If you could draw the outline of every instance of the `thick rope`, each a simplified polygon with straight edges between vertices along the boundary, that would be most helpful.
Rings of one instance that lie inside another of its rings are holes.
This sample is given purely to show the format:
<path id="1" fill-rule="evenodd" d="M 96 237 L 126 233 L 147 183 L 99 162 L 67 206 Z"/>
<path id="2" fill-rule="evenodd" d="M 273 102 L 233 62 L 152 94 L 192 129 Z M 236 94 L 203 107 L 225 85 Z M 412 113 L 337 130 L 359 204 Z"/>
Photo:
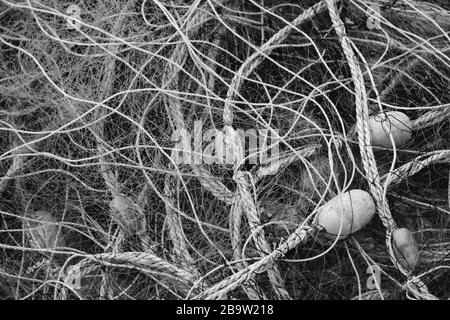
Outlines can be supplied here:
<path id="1" fill-rule="evenodd" d="M 243 82 L 255 69 L 264 59 L 268 54 L 269 56 L 274 48 L 273 46 L 279 44 L 286 39 L 292 30 L 321 12 L 326 8 L 324 1 L 320 1 L 311 7 L 307 9 L 289 24 L 280 30 L 274 35 L 255 52 L 249 57 L 246 60 L 240 67 L 234 76 L 228 89 L 223 115 L 224 123 L 225 126 L 231 126 L 233 120 L 232 99 L 238 92 Z"/>
<path id="2" fill-rule="evenodd" d="M 414 130 L 417 130 L 426 128 L 442 122 L 447 121 L 450 117 L 450 106 L 447 106 L 442 109 L 438 110 L 433 110 L 428 112 L 424 114 L 418 118 L 412 121 L 412 125 Z"/>
<path id="3" fill-rule="evenodd" d="M 231 242 L 233 253 L 233 257 L 234 261 L 242 261 L 243 259 L 241 247 L 241 226 L 243 211 L 241 203 L 241 197 L 236 193 L 235 201 L 230 211 L 229 219 Z M 254 300 L 267 299 L 264 294 L 261 290 L 257 290 L 256 286 L 252 285 L 243 285 L 242 287 L 247 294 L 250 299 Z M 242 262 L 238 262 L 237 266 L 240 270 L 245 269 L 246 265 Z M 254 275 L 249 282 L 254 283 Z"/>
<path id="4" fill-rule="evenodd" d="M 269 254 L 265 256 L 260 260 L 250 265 L 246 268 L 212 286 L 193 298 L 196 299 L 220 299 L 244 283 L 248 282 L 255 273 L 260 273 L 266 271 L 271 268 L 276 260 L 281 258 L 289 251 L 296 247 L 300 244 L 306 242 L 309 236 L 317 232 L 317 229 L 302 225 L 284 242 L 276 249 Z"/>
<path id="5" fill-rule="evenodd" d="M 441 151 L 437 151 L 427 155 L 427 157 L 421 156 L 407 163 L 402 166 L 397 168 L 393 171 L 388 174 L 385 174 L 382 178 L 383 183 L 386 183 L 390 186 L 400 183 L 406 180 L 408 177 L 413 175 L 432 164 L 439 162 L 450 162 L 450 150 L 443 150 Z M 389 178 L 389 181 L 386 180 Z"/>
<path id="6" fill-rule="evenodd" d="M 263 60 L 273 50 L 273 46 L 282 42 L 294 28 L 303 23 L 325 9 L 325 3 L 322 1 L 306 10 L 289 24 L 274 35 L 243 63 L 233 78 L 229 86 L 223 112 L 224 127 L 227 150 L 227 156 L 230 152 L 234 160 L 235 168 L 237 169 L 243 154 L 241 143 L 232 127 L 233 119 L 233 110 L 232 102 L 234 95 L 238 93 L 244 79 L 248 77 Z M 250 175 L 250 180 L 254 179 L 249 172 L 243 172 L 238 170 L 235 174 L 235 179 L 240 196 L 240 202 L 246 215 L 247 220 L 252 231 L 261 224 L 254 199 L 249 191 L 246 179 L 246 175 Z M 284 282 L 277 267 L 275 265 L 267 270 L 270 281 L 277 297 L 283 299 L 290 299 L 289 295 L 284 286 Z M 258 250 L 265 254 L 272 253 L 270 245 L 265 238 L 264 233 L 260 231 L 254 235 L 255 244 Z M 260 176 L 266 174 L 272 173 L 277 169 L 274 167 L 270 167 L 264 172 L 260 172 Z M 232 221 L 230 225 L 241 225 L 240 221 Z M 231 227 L 231 232 L 239 232 L 241 231 Z M 236 219 L 240 219 L 241 215 L 232 215 Z M 232 239 L 238 237 L 232 234 Z"/>
<path id="7" fill-rule="evenodd" d="M 410 272 L 402 267 L 398 262 L 392 247 L 392 232 L 396 229 L 396 225 L 384 196 L 382 186 L 370 141 L 370 132 L 368 124 L 369 116 L 367 98 L 367 94 L 365 88 L 363 75 L 359 66 L 359 63 L 352 49 L 352 42 L 346 34 L 344 24 L 340 18 L 338 9 L 336 5 L 336 0 L 325 0 L 327 5 L 329 14 L 335 31 L 339 38 L 341 45 L 349 66 L 355 88 L 355 95 L 356 113 L 357 119 L 356 128 L 363 166 L 369 185 L 370 192 L 376 203 L 378 214 L 386 230 L 386 244 L 391 259 L 395 266 L 409 279 L 411 279 Z M 427 299 L 433 299 L 434 297 L 428 293 L 426 286 L 418 279 L 413 282 L 409 282 L 408 289 L 417 297 Z"/>
<path id="8" fill-rule="evenodd" d="M 71 284 L 77 277 L 79 282 L 85 276 L 103 266 L 121 267 L 135 269 L 145 273 L 155 273 L 160 276 L 163 281 L 165 277 L 180 284 L 179 290 L 184 294 L 188 293 L 195 282 L 196 277 L 187 271 L 152 254 L 143 252 L 124 252 L 122 253 L 105 253 L 88 256 L 76 264 L 71 266 L 67 274 L 64 279 L 64 283 Z M 67 295 L 67 288 L 62 286 L 60 298 L 65 298 Z"/>
<path id="9" fill-rule="evenodd" d="M 255 202 L 251 194 L 248 189 L 248 182 L 244 172 L 238 170 L 234 178 L 237 184 L 240 197 L 240 204 L 246 216 L 250 229 L 253 234 L 255 245 L 260 254 L 264 256 L 271 253 L 272 249 L 265 237 L 262 229 L 259 228 L 261 224 L 259 214 L 256 208 Z M 284 281 L 275 263 L 268 271 L 268 275 L 275 292 L 280 299 L 291 299 L 287 291 L 284 287 Z M 246 175 L 250 175 L 248 171 Z M 252 231 L 257 230 L 256 233 Z"/>

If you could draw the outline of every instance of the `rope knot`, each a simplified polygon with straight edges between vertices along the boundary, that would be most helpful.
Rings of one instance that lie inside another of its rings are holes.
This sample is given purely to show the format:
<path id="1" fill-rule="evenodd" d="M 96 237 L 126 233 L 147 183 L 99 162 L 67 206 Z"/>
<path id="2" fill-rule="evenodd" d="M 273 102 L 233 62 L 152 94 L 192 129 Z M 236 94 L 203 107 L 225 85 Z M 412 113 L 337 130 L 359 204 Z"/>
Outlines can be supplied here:
<path id="1" fill-rule="evenodd" d="M 246 171 L 236 171 L 233 177 L 233 180 L 240 186 L 246 187 L 250 187 L 254 185 L 254 178 L 250 172 Z"/>

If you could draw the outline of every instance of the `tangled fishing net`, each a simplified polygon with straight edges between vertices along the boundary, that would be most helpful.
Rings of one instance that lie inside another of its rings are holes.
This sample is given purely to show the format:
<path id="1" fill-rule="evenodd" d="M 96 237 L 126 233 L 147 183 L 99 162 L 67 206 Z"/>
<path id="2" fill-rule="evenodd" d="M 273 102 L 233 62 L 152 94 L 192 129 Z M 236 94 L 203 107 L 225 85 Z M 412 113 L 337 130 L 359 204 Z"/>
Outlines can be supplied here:
<path id="1" fill-rule="evenodd" d="M 110 1 L 0 0 L 0 225 L 0 297 L 14 299 L 448 299 L 450 295 L 449 172 L 450 152 L 449 125 L 450 107 L 450 6 L 447 0 L 312 0 L 299 1 L 243 0 L 116 0 Z M 329 240 L 315 218 L 322 205 L 353 188 L 367 191 L 375 203 L 376 215 L 368 225 L 345 239 Z M 383 147 L 371 144 L 371 117 L 399 110 L 410 119 L 411 138 L 402 146 Z M 392 238 L 406 228 L 413 236 L 420 259 L 411 263 L 409 258 L 400 256 Z M 258 148 L 249 148 L 250 141 L 259 141 Z"/>

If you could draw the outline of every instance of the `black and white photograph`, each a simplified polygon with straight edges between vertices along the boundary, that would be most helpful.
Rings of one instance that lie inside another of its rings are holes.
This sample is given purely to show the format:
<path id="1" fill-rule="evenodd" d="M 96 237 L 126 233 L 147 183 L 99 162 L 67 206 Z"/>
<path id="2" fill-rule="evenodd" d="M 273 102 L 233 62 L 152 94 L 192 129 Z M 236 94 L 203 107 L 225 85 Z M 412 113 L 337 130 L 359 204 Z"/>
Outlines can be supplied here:
<path id="1" fill-rule="evenodd" d="M 157 313 L 178 318 L 287 317 L 287 312 L 301 312 L 304 301 L 397 300 L 450 300 L 450 0 L 0 0 L 0 301 L 147 301 L 148 318 Z M 315 312 L 330 311 L 338 317 L 339 310 L 315 305 Z"/>

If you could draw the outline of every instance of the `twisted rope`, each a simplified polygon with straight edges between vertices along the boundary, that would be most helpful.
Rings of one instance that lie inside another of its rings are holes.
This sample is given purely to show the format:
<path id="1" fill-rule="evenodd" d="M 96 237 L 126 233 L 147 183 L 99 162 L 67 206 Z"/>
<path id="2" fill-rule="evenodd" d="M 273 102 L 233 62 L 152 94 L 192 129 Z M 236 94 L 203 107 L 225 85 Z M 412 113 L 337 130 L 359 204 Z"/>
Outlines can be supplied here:
<path id="1" fill-rule="evenodd" d="M 289 34 L 296 27 L 325 9 L 325 3 L 321 1 L 306 10 L 290 23 L 280 30 L 265 43 L 242 64 L 234 76 L 229 86 L 224 106 L 223 114 L 225 137 L 227 144 L 230 149 L 226 153 L 232 153 L 236 170 L 239 166 L 243 147 L 240 142 L 236 137 L 235 131 L 232 127 L 233 119 L 232 100 L 235 94 L 237 94 L 245 78 L 247 78 L 264 59 L 268 55 L 272 52 L 273 46 L 282 42 Z M 254 178 L 250 173 L 237 170 L 234 177 L 239 193 L 240 200 L 235 203 L 240 203 L 248 221 L 249 225 L 252 230 L 260 226 L 260 219 L 256 207 L 255 201 L 252 197 L 249 191 L 245 176 L 249 176 L 251 181 Z M 275 293 L 279 299 L 290 299 L 289 295 L 284 286 L 283 280 L 277 267 L 274 265 L 267 269 L 269 278 Z M 266 254 L 270 255 L 272 251 L 270 246 L 265 237 L 263 231 L 256 232 L 254 241 L 257 249 Z M 233 226 L 240 226 L 241 215 L 235 214 L 238 210 L 232 210 L 230 215 L 234 219 L 229 223 Z M 279 169 L 275 166 L 269 166 L 269 167 L 259 171 L 259 177 L 276 172 Z M 235 243 L 239 236 L 233 233 L 241 232 L 238 228 L 232 226 L 231 230 L 232 234 L 231 237 Z"/>
<path id="2" fill-rule="evenodd" d="M 217 199 L 223 202 L 228 205 L 232 205 L 235 199 L 235 195 L 220 181 L 212 176 L 203 166 L 199 166 L 193 165 L 192 167 L 195 174 L 197 178 L 200 182 L 203 187 L 207 190 Z"/>
<path id="3" fill-rule="evenodd" d="M 274 50 L 273 46 L 279 44 L 286 39 L 292 30 L 321 12 L 326 8 L 324 1 L 320 1 L 311 7 L 307 9 L 289 24 L 287 25 L 276 33 L 244 62 L 234 76 L 229 86 L 226 99 L 223 113 L 224 125 L 227 126 L 231 126 L 233 119 L 232 101 L 234 95 L 238 93 L 242 83 L 255 69 L 263 60 L 267 56 Z"/>
<path id="4" fill-rule="evenodd" d="M 236 261 L 243 261 L 241 246 L 241 226 L 243 211 L 241 203 L 241 198 L 237 192 L 233 205 L 230 211 L 229 219 L 231 242 L 233 253 L 233 259 Z M 257 290 L 256 286 L 250 285 L 242 285 L 243 288 L 247 294 L 249 298 L 253 300 L 266 299 L 265 295 Z M 245 269 L 245 264 L 241 262 L 236 265 L 240 270 Z M 254 280 L 254 276 L 251 276 L 251 280 Z"/>
<path id="5" fill-rule="evenodd" d="M 242 261 L 241 248 L 241 234 L 240 230 L 241 226 L 242 209 L 240 205 L 240 198 L 238 194 L 233 194 L 220 180 L 216 179 L 202 166 L 193 165 L 192 168 L 202 186 L 218 199 L 228 205 L 231 205 L 229 220 L 231 243 L 234 261 Z M 206 80 L 208 89 L 213 93 L 215 85 L 215 77 L 214 73 L 216 66 L 210 61 L 215 61 L 218 54 L 217 46 L 220 47 L 221 43 L 227 29 L 222 24 L 214 35 L 214 43 L 217 47 L 212 47 L 208 53 L 209 60 L 208 65 L 210 71 Z M 247 295 L 249 299 L 254 300 L 267 299 L 264 293 L 257 286 L 253 280 L 252 283 L 245 284 L 241 287 Z M 235 265 L 239 270 L 245 267 L 244 263 L 240 262 Z M 230 136 L 226 136 L 227 140 L 225 142 L 226 146 L 235 145 L 229 141 Z M 236 150 L 231 150 L 231 154 L 236 154 Z M 200 97 L 201 89 L 199 86 L 198 93 Z M 233 6 L 237 5 L 234 2 Z"/>
<path id="6" fill-rule="evenodd" d="M 118 253 L 105 253 L 88 256 L 76 264 L 71 266 L 69 271 L 63 280 L 68 284 L 72 283 L 74 278 L 81 279 L 90 273 L 97 270 L 102 266 L 106 266 L 130 268 L 136 269 L 144 273 L 156 273 L 168 277 L 173 281 L 177 281 L 180 285 L 180 291 L 187 294 L 197 278 L 191 273 L 152 254 L 143 252 L 120 252 Z M 65 298 L 67 295 L 67 288 L 61 287 L 60 298 Z"/>
<path id="7" fill-rule="evenodd" d="M 237 171 L 234 179 L 237 184 L 240 203 L 242 209 L 246 215 L 247 220 L 251 231 L 256 230 L 253 234 L 254 238 L 255 246 L 262 256 L 272 253 L 272 248 L 264 236 L 263 229 L 259 228 L 261 224 L 259 214 L 256 208 L 255 202 L 251 194 L 248 189 L 248 183 L 245 175 L 251 175 L 247 172 Z M 269 278 L 275 292 L 280 299 L 291 299 L 287 291 L 284 287 L 284 281 L 277 266 L 275 264 L 267 270 Z"/>
<path id="8" fill-rule="evenodd" d="M 265 256 L 260 260 L 250 265 L 246 268 L 212 286 L 196 296 L 192 299 L 219 299 L 226 295 L 244 283 L 248 282 L 255 273 L 260 273 L 266 271 L 273 266 L 274 262 L 284 256 L 289 251 L 296 247 L 300 244 L 306 242 L 309 237 L 317 232 L 318 229 L 303 225 L 298 227 L 296 231 L 290 235 L 288 239 L 284 242 L 276 249 L 269 254 Z"/>
<path id="9" fill-rule="evenodd" d="M 370 192 L 376 203 L 378 214 L 386 230 L 386 244 L 390 258 L 394 264 L 409 281 L 411 279 L 409 271 L 404 269 L 398 262 L 392 247 L 392 232 L 396 229 L 396 225 L 384 196 L 382 186 L 370 141 L 370 132 L 368 124 L 369 116 L 369 111 L 367 101 L 367 94 L 365 88 L 363 75 L 359 66 L 359 63 L 352 48 L 353 44 L 346 34 L 344 24 L 340 18 L 338 9 L 336 5 L 337 0 L 325 0 L 334 29 L 339 38 L 343 51 L 349 65 L 355 88 L 355 95 L 356 113 L 357 119 L 356 128 L 363 166 L 369 185 Z M 428 292 L 426 286 L 420 282 L 420 278 L 412 282 L 408 282 L 409 286 L 407 287 L 415 296 L 425 299 L 432 297 Z"/>
<path id="10" fill-rule="evenodd" d="M 285 168 L 300 158 L 308 158 L 313 156 L 318 153 L 321 147 L 319 145 L 315 146 L 309 147 L 300 150 L 295 154 L 290 155 L 282 159 L 277 163 L 267 166 L 263 166 L 259 167 L 255 175 L 256 180 L 258 181 L 264 177 L 269 175 L 273 175 Z"/>
<path id="11" fill-rule="evenodd" d="M 447 106 L 443 108 L 444 109 L 430 111 L 424 114 L 418 118 L 412 121 L 412 123 L 414 130 L 417 130 L 432 126 L 441 122 L 446 121 L 450 118 L 450 106 Z"/>
<path id="12" fill-rule="evenodd" d="M 227 145 L 230 149 L 226 153 L 232 153 L 236 170 L 238 168 L 242 154 L 243 147 L 239 139 L 236 139 L 235 131 L 232 127 L 233 119 L 232 100 L 234 95 L 238 93 L 244 79 L 248 77 L 263 60 L 265 56 L 271 53 L 274 45 L 281 43 L 289 34 L 294 28 L 306 21 L 325 9 L 325 3 L 321 1 L 306 10 L 290 23 L 280 30 L 265 43 L 242 64 L 234 76 L 229 86 L 224 106 L 223 114 L 225 137 Z M 234 177 L 239 193 L 240 200 L 235 203 L 240 203 L 248 221 L 249 225 L 252 230 L 260 226 L 260 219 L 257 211 L 255 202 L 249 191 L 245 176 L 248 175 L 252 181 L 253 177 L 250 173 L 237 170 Z M 267 269 L 269 278 L 275 293 L 279 299 L 290 299 L 289 295 L 284 287 L 284 283 L 280 273 L 277 267 L 274 265 Z M 254 241 L 257 249 L 270 256 L 271 252 L 271 248 L 265 237 L 263 231 L 256 232 Z M 229 223 L 233 226 L 237 226 L 241 225 L 241 215 L 237 214 L 232 214 L 238 212 L 235 208 L 229 215 L 234 219 Z M 274 165 L 259 172 L 259 176 L 272 173 L 278 170 Z M 235 234 L 240 232 L 239 228 L 231 227 L 232 239 L 235 243 L 239 236 Z M 253 276 L 251 271 L 248 277 Z"/>
<path id="13" fill-rule="evenodd" d="M 450 150 L 443 150 L 434 152 L 426 158 L 424 160 L 422 155 L 402 166 L 397 168 L 393 171 L 388 174 L 384 175 L 382 178 L 383 183 L 387 183 L 390 186 L 400 183 L 406 180 L 406 178 L 413 175 L 417 173 L 423 169 L 434 163 L 441 162 L 450 162 Z M 387 181 L 388 177 L 390 179 Z"/>

